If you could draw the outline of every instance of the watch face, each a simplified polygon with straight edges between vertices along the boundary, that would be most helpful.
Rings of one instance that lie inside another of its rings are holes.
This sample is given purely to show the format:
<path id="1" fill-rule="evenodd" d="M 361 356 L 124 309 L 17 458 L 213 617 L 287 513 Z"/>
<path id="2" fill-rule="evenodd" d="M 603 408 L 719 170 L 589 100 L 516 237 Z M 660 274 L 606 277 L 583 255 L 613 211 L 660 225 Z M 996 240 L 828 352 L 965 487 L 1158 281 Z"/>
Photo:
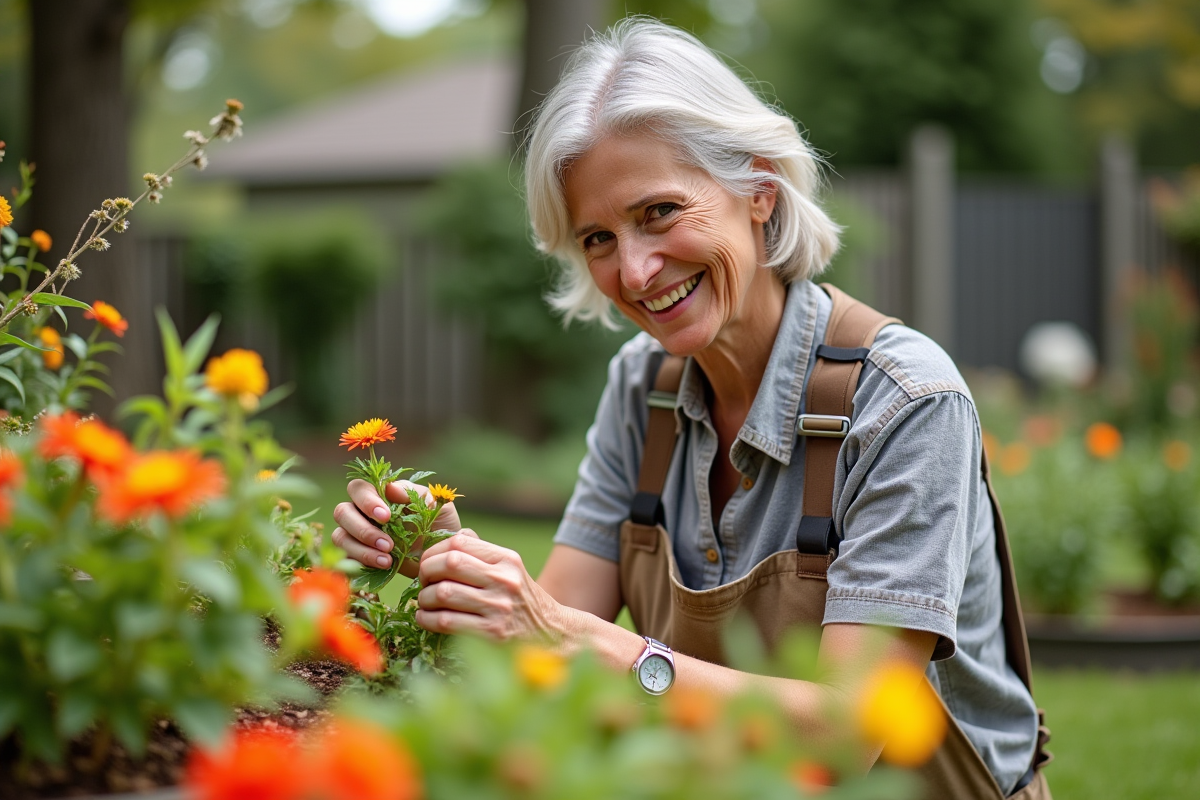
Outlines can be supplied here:
<path id="1" fill-rule="evenodd" d="M 674 678 L 673 666 L 667 659 L 660 655 L 652 654 L 643 661 L 638 670 L 638 678 L 642 686 L 651 694 L 661 694 L 667 691 L 673 682 Z"/>

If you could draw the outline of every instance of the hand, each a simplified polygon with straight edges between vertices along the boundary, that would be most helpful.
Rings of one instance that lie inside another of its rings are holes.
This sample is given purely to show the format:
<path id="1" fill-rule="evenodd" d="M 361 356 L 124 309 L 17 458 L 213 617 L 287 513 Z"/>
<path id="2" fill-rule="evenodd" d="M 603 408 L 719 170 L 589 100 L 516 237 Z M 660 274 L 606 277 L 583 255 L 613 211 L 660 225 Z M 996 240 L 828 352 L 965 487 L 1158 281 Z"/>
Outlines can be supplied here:
<path id="1" fill-rule="evenodd" d="M 390 519 L 391 513 L 388 505 L 380 499 L 374 487 L 366 481 L 355 479 L 348 484 L 347 491 L 352 501 L 340 503 L 335 507 L 333 516 L 338 525 L 331 535 L 332 541 L 346 552 L 348 556 L 368 567 L 387 568 L 391 566 L 391 553 L 394 543 L 372 520 L 382 523 Z M 427 487 L 402 480 L 389 484 L 386 488 L 386 495 L 393 503 L 408 503 L 407 489 L 414 489 L 432 506 L 434 502 Z M 446 503 L 434 521 L 433 530 L 459 531 L 462 526 L 453 503 Z M 420 554 L 419 546 L 410 559 L 400 568 L 407 577 L 415 576 L 415 560 Z"/>
<path id="2" fill-rule="evenodd" d="M 449 634 L 476 633 L 498 641 L 539 637 L 560 638 L 565 632 L 566 612 L 527 572 L 520 557 L 516 552 L 479 539 L 473 531 L 464 528 L 459 533 L 428 548 L 421 558 L 418 576 L 423 586 L 417 597 L 419 607 L 415 617 L 417 624 L 430 631 Z"/>

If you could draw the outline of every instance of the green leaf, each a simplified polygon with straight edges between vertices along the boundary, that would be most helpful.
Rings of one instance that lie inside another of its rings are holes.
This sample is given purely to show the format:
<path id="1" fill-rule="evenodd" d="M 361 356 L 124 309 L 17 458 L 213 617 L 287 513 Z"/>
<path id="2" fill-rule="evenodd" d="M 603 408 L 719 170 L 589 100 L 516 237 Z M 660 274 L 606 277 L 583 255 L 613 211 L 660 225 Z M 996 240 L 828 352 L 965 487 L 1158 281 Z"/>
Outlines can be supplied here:
<path id="1" fill-rule="evenodd" d="M 352 580 L 351 585 L 355 590 L 371 592 L 378 594 L 394 577 L 398 571 L 400 563 L 399 558 L 393 557 L 391 567 L 387 569 L 381 569 L 369 568 Z"/>
<path id="2" fill-rule="evenodd" d="M 137 714 L 136 706 L 118 705 L 113 710 L 111 716 L 111 725 L 118 739 L 135 757 L 140 758 L 145 751 L 146 739 L 146 723 Z"/>
<path id="3" fill-rule="evenodd" d="M 95 717 L 97 708 L 97 700 L 93 695 L 80 691 L 67 691 L 63 695 L 58 706 L 58 728 L 61 736 L 65 739 L 70 739 L 83 731 L 91 724 Z"/>
<path id="4" fill-rule="evenodd" d="M 32 631 L 37 631 L 42 627 L 43 619 L 41 612 L 34 608 L 25 607 L 14 603 L 0 602 L 0 629 L 7 628 Z"/>
<path id="5" fill-rule="evenodd" d="M 216 335 L 220 320 L 220 316 L 212 313 L 188 340 L 183 351 L 185 369 L 188 374 L 198 371 L 205 357 L 211 348 Z"/>
<path id="6" fill-rule="evenodd" d="M 259 401 L 256 413 L 259 413 L 267 409 L 272 407 L 293 393 L 295 387 L 291 384 L 283 384 L 268 391 Z"/>
<path id="7" fill-rule="evenodd" d="M 1 352 L 0 353 L 0 364 L 6 363 L 14 359 L 20 355 L 22 351 L 21 348 L 15 348 Z"/>
<path id="8" fill-rule="evenodd" d="M 98 644 L 83 637 L 74 631 L 67 628 L 57 628 L 49 636 L 46 647 L 46 662 L 50 672 L 56 679 L 66 682 L 84 675 L 100 662 L 102 653 Z"/>
<path id="9" fill-rule="evenodd" d="M 88 355 L 88 346 L 86 341 L 77 334 L 70 334 L 62 338 L 64 345 L 81 361 L 87 360 Z"/>
<path id="10" fill-rule="evenodd" d="M 436 474 L 434 471 L 416 471 L 407 479 L 415 483 L 419 483 Z"/>
<path id="11" fill-rule="evenodd" d="M 4 332 L 0 332 L 0 344 L 11 344 L 41 352 L 50 352 L 52 348 L 46 348 L 35 345 L 25 341 L 14 335 Z"/>
<path id="12" fill-rule="evenodd" d="M 220 564 L 213 561 L 193 559 L 185 562 L 181 570 L 183 577 L 205 595 L 220 604 L 225 605 L 237 604 L 241 597 L 241 590 L 234 576 Z"/>
<path id="13" fill-rule="evenodd" d="M 41 305 L 70 307 L 91 310 L 91 306 L 89 304 L 67 296 L 43 292 L 38 292 L 31 296 L 33 301 Z"/>
<path id="14" fill-rule="evenodd" d="M 0 380 L 6 381 L 15 388 L 23 405 L 25 402 L 25 391 L 23 383 L 19 377 L 10 369 L 6 367 L 0 366 Z"/>
<path id="15" fill-rule="evenodd" d="M 217 700 L 204 697 L 183 698 L 173 704 L 173 715 L 189 738 L 210 746 L 218 743 L 232 717 L 225 705 Z"/>
<path id="16" fill-rule="evenodd" d="M 184 356 L 178 333 L 169 315 L 162 306 L 156 308 L 155 313 L 159 326 L 168 376 L 181 377 L 184 373 Z"/>
<path id="17" fill-rule="evenodd" d="M 115 398 L 115 393 L 109 385 L 101 379 L 91 376 L 86 376 L 79 379 L 76 383 L 77 386 L 84 386 L 97 389 Z"/>
<path id="18" fill-rule="evenodd" d="M 169 413 L 164 402 L 158 397 L 146 395 L 131 398 L 120 405 L 117 410 L 117 416 L 123 418 L 141 414 L 165 425 L 169 420 Z"/>
<path id="19" fill-rule="evenodd" d="M 157 605 L 128 602 L 121 602 L 116 608 L 115 615 L 118 632 L 122 639 L 140 640 L 159 633 L 166 627 L 167 617 L 165 610 Z"/>

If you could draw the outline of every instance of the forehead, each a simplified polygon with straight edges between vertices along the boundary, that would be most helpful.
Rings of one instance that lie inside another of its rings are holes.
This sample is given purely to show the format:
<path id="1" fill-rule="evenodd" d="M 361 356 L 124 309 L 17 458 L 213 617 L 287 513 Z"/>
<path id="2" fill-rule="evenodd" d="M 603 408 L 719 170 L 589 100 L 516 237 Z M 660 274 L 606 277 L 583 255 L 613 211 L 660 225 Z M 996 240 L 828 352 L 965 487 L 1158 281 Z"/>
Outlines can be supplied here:
<path id="1" fill-rule="evenodd" d="M 607 214 L 624 212 L 629 205 L 658 192 L 681 192 L 694 187 L 698 181 L 711 180 L 702 170 L 685 163 L 674 146 L 654 135 L 606 136 L 586 153 L 572 162 L 564 172 L 564 193 L 573 226 L 586 225 Z"/>

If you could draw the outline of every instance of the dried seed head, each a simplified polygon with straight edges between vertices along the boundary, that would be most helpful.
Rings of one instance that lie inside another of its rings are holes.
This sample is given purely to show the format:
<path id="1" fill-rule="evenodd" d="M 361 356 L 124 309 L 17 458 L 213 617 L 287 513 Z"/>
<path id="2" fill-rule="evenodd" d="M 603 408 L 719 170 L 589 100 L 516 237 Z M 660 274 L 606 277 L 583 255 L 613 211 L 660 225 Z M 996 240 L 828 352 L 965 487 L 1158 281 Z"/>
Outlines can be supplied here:
<path id="1" fill-rule="evenodd" d="M 91 211 L 88 217 L 92 219 L 103 220 L 107 220 L 109 217 L 107 212 L 101 209 Z"/>
<path id="2" fill-rule="evenodd" d="M 208 166 L 208 159 L 206 155 L 203 151 L 198 151 L 193 159 L 193 163 L 197 169 L 202 171 Z"/>
<path id="3" fill-rule="evenodd" d="M 148 187 L 154 190 L 162 188 L 161 178 L 156 173 L 148 172 L 142 176 Z"/>
<path id="4" fill-rule="evenodd" d="M 89 248 L 102 252 L 106 251 L 111 247 L 110 242 L 102 237 L 97 236 L 88 243 Z"/>
<path id="5" fill-rule="evenodd" d="M 133 208 L 133 201 L 126 197 L 118 197 L 112 201 L 114 205 L 118 210 L 126 211 Z"/>
<path id="6" fill-rule="evenodd" d="M 39 307 L 28 295 L 21 301 L 21 313 L 32 317 L 38 312 Z"/>
<path id="7" fill-rule="evenodd" d="M 171 186 L 173 182 L 173 177 L 169 175 L 165 175 L 160 178 L 160 183 L 162 188 L 167 188 Z"/>
<path id="8" fill-rule="evenodd" d="M 114 224 L 113 230 L 118 233 L 124 233 L 129 227 L 130 223 L 127 218 L 122 218 Z"/>
<path id="9" fill-rule="evenodd" d="M 162 199 L 162 193 L 156 190 L 150 192 L 147 197 L 148 201 L 154 204 L 160 203 Z"/>
<path id="10" fill-rule="evenodd" d="M 192 130 L 184 132 L 184 138 L 188 140 L 190 143 L 196 146 L 201 147 L 207 144 L 209 140 L 205 135 L 198 131 Z"/>
<path id="11" fill-rule="evenodd" d="M 59 276 L 66 281 L 76 280 L 81 276 L 81 272 L 75 263 L 64 259 L 59 262 Z"/>
<path id="12" fill-rule="evenodd" d="M 244 104 L 236 99 L 227 99 L 226 104 L 227 113 L 236 114 L 244 109 Z"/>

